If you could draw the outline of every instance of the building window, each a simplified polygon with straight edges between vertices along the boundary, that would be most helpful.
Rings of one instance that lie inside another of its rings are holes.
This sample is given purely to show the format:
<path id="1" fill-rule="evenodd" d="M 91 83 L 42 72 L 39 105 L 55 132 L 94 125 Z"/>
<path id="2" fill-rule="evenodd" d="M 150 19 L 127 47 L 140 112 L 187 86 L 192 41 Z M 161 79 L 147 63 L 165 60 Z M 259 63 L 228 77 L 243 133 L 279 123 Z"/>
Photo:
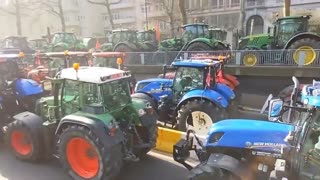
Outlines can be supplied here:
<path id="1" fill-rule="evenodd" d="M 240 0 L 231 0 L 231 7 L 239 7 L 240 5 Z"/>
<path id="2" fill-rule="evenodd" d="M 223 8 L 224 6 L 224 0 L 219 0 L 218 8 Z"/>
<path id="3" fill-rule="evenodd" d="M 211 8 L 216 9 L 218 6 L 217 0 L 211 0 Z"/>
<path id="4" fill-rule="evenodd" d="M 259 34 L 263 33 L 264 21 L 262 17 L 258 15 L 253 15 L 255 16 L 251 16 L 248 20 L 246 24 L 246 31 L 247 35 Z"/>
<path id="5" fill-rule="evenodd" d="M 208 9 L 209 2 L 207 1 L 209 0 L 202 0 L 202 9 Z"/>

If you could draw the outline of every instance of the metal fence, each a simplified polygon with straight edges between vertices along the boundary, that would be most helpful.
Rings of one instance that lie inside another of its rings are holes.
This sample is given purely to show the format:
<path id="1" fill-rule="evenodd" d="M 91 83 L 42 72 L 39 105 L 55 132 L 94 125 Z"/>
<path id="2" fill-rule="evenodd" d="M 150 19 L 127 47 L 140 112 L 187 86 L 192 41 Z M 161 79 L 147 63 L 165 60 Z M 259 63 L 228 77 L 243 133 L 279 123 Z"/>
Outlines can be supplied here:
<path id="1" fill-rule="evenodd" d="M 227 63 L 231 65 L 248 66 L 319 66 L 320 62 L 320 49 L 315 50 L 309 49 L 302 49 L 298 50 L 243 50 L 221 51 L 195 52 L 186 51 L 180 52 L 175 51 L 161 52 L 127 52 L 127 57 L 124 64 L 133 65 L 159 65 L 170 64 L 176 59 L 190 59 L 194 55 L 201 54 L 211 56 L 209 55 L 216 56 L 222 55 L 226 56 L 229 55 L 229 59 Z"/>

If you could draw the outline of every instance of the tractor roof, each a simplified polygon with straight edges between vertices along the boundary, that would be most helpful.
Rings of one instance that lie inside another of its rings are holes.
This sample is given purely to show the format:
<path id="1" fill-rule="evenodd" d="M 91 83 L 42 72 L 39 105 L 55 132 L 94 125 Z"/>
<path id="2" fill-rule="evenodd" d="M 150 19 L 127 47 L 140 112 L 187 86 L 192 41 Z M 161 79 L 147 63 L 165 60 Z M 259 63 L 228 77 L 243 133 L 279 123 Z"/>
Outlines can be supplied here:
<path id="1" fill-rule="evenodd" d="M 207 59 L 203 60 L 197 59 L 191 59 L 187 60 L 176 60 L 171 64 L 172 66 L 185 67 L 193 67 L 197 68 L 212 67 L 218 65 L 216 64 L 220 64 L 220 62 L 215 60 Z"/>
<path id="2" fill-rule="evenodd" d="M 126 53 L 120 52 L 96 52 L 92 53 L 93 56 L 98 57 L 125 57 L 126 55 Z"/>
<path id="3" fill-rule="evenodd" d="M 80 67 L 77 72 L 72 68 L 63 69 L 61 72 L 61 78 L 66 79 L 75 80 L 83 82 L 94 83 L 99 84 L 108 82 L 124 78 L 129 77 L 131 76 L 129 72 L 113 68 L 101 67 L 93 67 L 83 66 L 85 67 Z"/>
<path id="4" fill-rule="evenodd" d="M 0 62 L 6 61 L 12 59 L 12 60 L 16 58 L 20 58 L 19 54 L 0 54 Z"/>
<path id="5" fill-rule="evenodd" d="M 302 15 L 298 16 L 289 16 L 280 18 L 279 17 L 277 21 L 283 20 L 294 19 L 302 19 L 303 18 L 310 19 L 311 15 L 306 15 L 300 16 Z"/>
<path id="6" fill-rule="evenodd" d="M 67 54 L 64 53 L 66 52 L 52 52 L 38 54 L 41 56 L 56 57 L 72 56 L 86 56 L 91 54 L 88 52 L 84 52 L 70 51 L 72 52 L 67 52 Z"/>

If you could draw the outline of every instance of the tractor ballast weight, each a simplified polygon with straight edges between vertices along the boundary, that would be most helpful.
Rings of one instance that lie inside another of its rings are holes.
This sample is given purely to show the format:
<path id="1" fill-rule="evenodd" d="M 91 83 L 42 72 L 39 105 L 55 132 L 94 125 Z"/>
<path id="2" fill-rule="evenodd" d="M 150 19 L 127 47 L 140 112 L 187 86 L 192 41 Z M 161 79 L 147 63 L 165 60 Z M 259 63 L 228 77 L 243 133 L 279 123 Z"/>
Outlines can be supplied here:
<path id="1" fill-rule="evenodd" d="M 212 125 L 204 145 L 193 131 L 189 131 L 186 138 L 178 142 L 174 147 L 173 154 L 174 160 L 182 164 L 190 170 L 189 179 L 195 180 L 216 178 L 221 179 L 253 180 L 256 179 L 266 180 L 297 179 L 307 179 L 319 177 L 320 162 L 319 131 L 319 121 L 320 113 L 318 108 L 320 107 L 319 90 L 317 83 L 303 87 L 302 97 L 305 107 L 300 107 L 293 105 L 284 105 L 283 101 L 279 99 L 273 99 L 269 101 L 269 121 L 238 119 L 229 119 L 218 122 Z M 280 122 L 283 114 L 288 109 L 299 113 L 299 116 L 288 116 L 295 119 L 296 124 L 291 124 Z M 201 163 L 193 168 L 189 163 L 185 163 L 190 154 L 190 150 L 195 151 Z M 299 83 L 294 77 L 296 89 Z M 193 140 L 196 140 L 197 145 L 193 144 Z M 237 137 L 236 142 L 233 137 Z M 191 134 L 194 134 L 192 138 Z"/>
<path id="2" fill-rule="evenodd" d="M 58 156 L 62 166 L 73 179 L 111 179 L 116 178 L 125 162 L 136 162 L 155 146 L 157 138 L 157 128 L 156 123 L 157 115 L 145 100 L 138 99 L 130 96 L 129 84 L 130 72 L 117 69 L 101 67 L 81 67 L 76 62 L 72 68 L 64 69 L 53 78 L 51 79 L 52 85 L 52 95 L 38 100 L 36 104 L 36 112 L 26 111 L 16 115 L 13 122 L 9 124 L 6 133 L 6 141 L 14 156 L 21 160 L 32 161 L 45 160 L 53 155 Z M 88 163 L 90 163 L 90 168 L 87 167 Z"/>

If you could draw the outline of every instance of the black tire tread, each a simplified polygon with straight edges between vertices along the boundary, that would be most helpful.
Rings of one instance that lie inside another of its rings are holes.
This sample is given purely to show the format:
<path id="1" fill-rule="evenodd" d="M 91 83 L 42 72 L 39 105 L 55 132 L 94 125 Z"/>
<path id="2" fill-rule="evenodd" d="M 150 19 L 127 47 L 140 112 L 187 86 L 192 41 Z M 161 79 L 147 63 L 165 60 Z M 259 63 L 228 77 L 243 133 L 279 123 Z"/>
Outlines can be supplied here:
<path id="1" fill-rule="evenodd" d="M 9 124 L 7 130 L 5 134 L 5 141 L 8 147 L 10 147 L 11 150 L 13 154 L 16 158 L 21 160 L 26 161 L 34 162 L 39 161 L 43 159 L 45 154 L 43 151 L 41 151 L 43 145 L 41 139 L 41 133 L 40 131 L 36 131 L 33 129 L 28 128 L 23 122 L 19 120 L 16 120 Z M 19 129 L 29 134 L 33 147 L 32 153 L 29 155 L 25 156 L 21 155 L 15 151 L 11 145 L 11 133 L 15 130 L 16 130 Z"/>
<path id="2" fill-rule="evenodd" d="M 198 165 L 189 172 L 188 180 L 223 180 L 223 175 L 221 170 L 217 168 L 212 167 L 206 164 L 208 163 L 205 162 Z"/>
<path id="3" fill-rule="evenodd" d="M 76 136 L 84 138 L 89 141 L 93 145 L 94 145 L 99 152 L 100 155 L 104 162 L 100 162 L 100 168 L 97 177 L 92 179 L 99 180 L 101 179 L 106 180 L 112 180 L 116 178 L 120 172 L 122 165 L 122 157 L 121 144 L 118 144 L 111 148 L 111 151 L 104 147 L 101 141 L 91 130 L 79 125 L 70 125 L 62 131 L 59 137 L 57 144 L 59 159 L 63 167 L 68 173 L 72 177 L 76 179 L 81 179 L 71 168 L 66 158 L 65 151 L 65 146 L 69 139 Z"/>
<path id="4" fill-rule="evenodd" d="M 193 43 L 187 47 L 187 51 L 210 51 L 214 50 L 213 48 L 206 44 L 201 42 L 196 42 L 194 43 Z M 193 50 L 195 49 L 199 49 L 199 48 L 202 50 Z"/>

